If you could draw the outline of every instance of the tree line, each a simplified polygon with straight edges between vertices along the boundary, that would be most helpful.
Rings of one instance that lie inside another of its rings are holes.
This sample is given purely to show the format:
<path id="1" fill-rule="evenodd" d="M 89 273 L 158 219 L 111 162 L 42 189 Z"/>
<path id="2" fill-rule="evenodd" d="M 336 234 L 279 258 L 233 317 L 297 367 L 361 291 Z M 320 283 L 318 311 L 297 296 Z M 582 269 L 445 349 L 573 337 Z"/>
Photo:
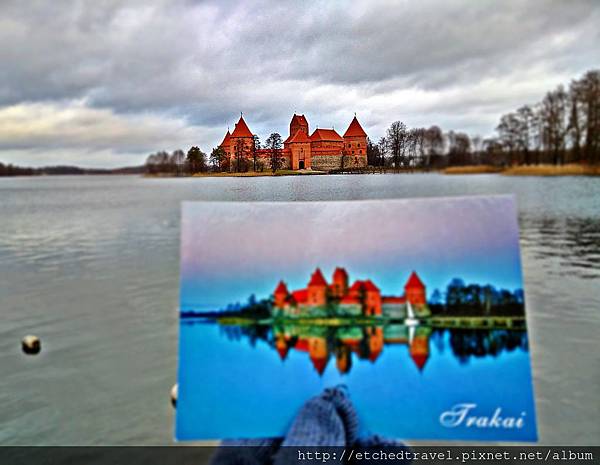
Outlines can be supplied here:
<path id="1" fill-rule="evenodd" d="M 34 168 L 26 167 L 21 167 L 10 164 L 6 164 L 0 163 L 0 176 L 30 176 L 38 174 Z"/>
<path id="2" fill-rule="evenodd" d="M 92 168 L 83 168 L 76 166 L 63 165 L 39 167 L 38 168 L 17 166 L 10 164 L 4 164 L 0 162 L 0 177 L 7 176 L 26 176 L 49 175 L 97 175 L 120 174 L 139 174 L 145 171 L 145 166 L 134 166 L 110 169 Z"/>
<path id="3" fill-rule="evenodd" d="M 149 155 L 146 161 L 146 168 L 148 173 L 153 174 L 157 174 L 166 173 L 179 175 L 200 173 L 207 171 L 207 157 L 205 153 L 200 150 L 197 146 L 193 146 L 188 151 L 186 155 L 180 148 L 170 153 L 162 151 Z"/>
<path id="4" fill-rule="evenodd" d="M 432 294 L 428 304 L 433 314 L 440 315 L 463 316 L 524 316 L 524 294 L 522 289 L 511 291 L 504 289 L 498 289 L 491 285 L 467 284 L 460 278 L 455 278 L 448 284 L 444 296 L 437 288 Z"/>
<path id="5" fill-rule="evenodd" d="M 600 70 L 591 70 L 579 79 L 574 79 L 566 89 L 562 84 L 546 94 L 542 101 L 536 104 L 521 106 L 515 111 L 502 116 L 496 128 L 497 136 L 483 139 L 480 135 L 471 137 L 463 132 L 450 131 L 445 133 L 436 125 L 426 128 L 409 128 L 401 121 L 392 122 L 384 137 L 375 142 L 369 139 L 367 145 L 368 164 L 385 170 L 417 167 L 434 169 L 443 167 L 485 164 L 499 166 L 548 163 L 558 165 L 565 163 L 600 163 Z"/>

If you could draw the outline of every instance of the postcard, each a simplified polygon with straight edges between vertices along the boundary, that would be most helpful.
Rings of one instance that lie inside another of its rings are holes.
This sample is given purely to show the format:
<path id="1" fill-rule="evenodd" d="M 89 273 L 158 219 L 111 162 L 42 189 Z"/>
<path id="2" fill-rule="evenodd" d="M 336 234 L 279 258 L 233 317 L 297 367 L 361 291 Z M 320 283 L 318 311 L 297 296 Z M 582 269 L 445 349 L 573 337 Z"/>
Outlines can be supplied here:
<path id="1" fill-rule="evenodd" d="M 519 244 L 516 202 L 512 195 L 391 200 L 319 202 L 185 202 L 182 208 L 180 310 L 179 391 L 176 419 L 177 440 L 283 437 L 303 403 L 327 388 L 344 384 L 357 411 L 362 433 L 404 440 L 535 441 L 537 434 Z"/>

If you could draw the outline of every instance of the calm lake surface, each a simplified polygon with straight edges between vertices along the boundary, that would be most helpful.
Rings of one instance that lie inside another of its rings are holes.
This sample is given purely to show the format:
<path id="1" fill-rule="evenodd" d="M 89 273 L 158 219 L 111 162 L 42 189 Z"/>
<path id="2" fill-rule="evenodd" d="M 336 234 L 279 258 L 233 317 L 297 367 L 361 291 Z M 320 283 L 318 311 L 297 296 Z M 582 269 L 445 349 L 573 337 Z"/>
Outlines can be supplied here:
<path id="1" fill-rule="evenodd" d="M 176 380 L 178 321 L 179 258 L 179 212 L 181 200 L 337 200 L 515 193 L 519 204 L 529 336 L 540 443 L 593 444 L 600 442 L 600 197 L 600 178 L 560 178 L 506 177 L 495 175 L 455 176 L 411 175 L 326 176 L 263 178 L 147 179 L 139 177 L 50 177 L 0 179 L 0 444 L 171 444 L 173 435 L 173 411 L 169 402 L 169 390 Z M 28 358 L 20 352 L 20 339 L 29 332 L 42 337 L 42 354 Z"/>

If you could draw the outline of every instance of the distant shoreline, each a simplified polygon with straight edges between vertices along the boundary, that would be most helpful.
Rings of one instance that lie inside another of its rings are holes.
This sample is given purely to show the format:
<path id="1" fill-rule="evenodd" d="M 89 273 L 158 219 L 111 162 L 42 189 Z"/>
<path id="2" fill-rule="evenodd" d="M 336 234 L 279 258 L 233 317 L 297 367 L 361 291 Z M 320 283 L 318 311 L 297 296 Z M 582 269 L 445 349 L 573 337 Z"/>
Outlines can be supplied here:
<path id="1" fill-rule="evenodd" d="M 490 165 L 472 165 L 458 166 L 435 170 L 413 169 L 396 171 L 390 169 L 383 171 L 373 168 L 354 172 L 336 173 L 331 173 L 323 171 L 299 170 L 295 171 L 289 170 L 282 170 L 274 173 L 270 171 L 258 172 L 237 172 L 199 173 L 192 175 L 180 175 L 168 173 L 144 174 L 143 176 L 149 178 L 193 178 L 228 177 L 266 177 L 289 176 L 331 175 L 342 174 L 423 174 L 432 173 L 450 175 L 499 174 L 509 176 L 540 176 L 544 177 L 571 176 L 600 176 L 600 166 L 576 164 L 555 165 L 542 164 L 538 165 L 524 165 L 508 167 L 501 167 Z"/>
<path id="2" fill-rule="evenodd" d="M 302 176 L 351 174 L 422 174 L 465 175 L 498 174 L 508 176 L 534 176 L 549 177 L 572 176 L 600 176 L 600 165 L 576 164 L 553 165 L 547 164 L 523 165 L 505 167 L 490 165 L 468 165 L 426 170 L 421 168 L 402 169 L 398 171 L 391 169 L 383 171 L 375 167 L 360 170 L 344 172 L 331 172 L 311 170 L 280 170 L 275 173 L 270 171 L 256 172 L 205 172 L 193 174 L 159 173 L 144 173 L 140 166 L 111 169 L 86 169 L 74 167 L 65 167 L 69 169 L 61 169 L 35 168 L 33 173 L 20 172 L 8 175 L 0 176 L 0 178 L 21 177 L 75 176 L 126 175 L 140 175 L 145 178 L 182 178 L 259 177 Z"/>

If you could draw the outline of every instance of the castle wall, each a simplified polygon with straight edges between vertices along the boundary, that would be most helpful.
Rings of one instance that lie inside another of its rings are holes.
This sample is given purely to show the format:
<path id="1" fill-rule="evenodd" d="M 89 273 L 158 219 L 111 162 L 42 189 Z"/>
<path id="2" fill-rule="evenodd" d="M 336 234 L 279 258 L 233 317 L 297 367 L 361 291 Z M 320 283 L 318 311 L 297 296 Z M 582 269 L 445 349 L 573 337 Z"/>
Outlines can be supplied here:
<path id="1" fill-rule="evenodd" d="M 407 316 L 406 304 L 388 303 L 382 303 L 382 311 L 383 315 L 390 318 L 401 319 L 405 319 Z"/>
<path id="2" fill-rule="evenodd" d="M 319 306 L 303 304 L 299 306 L 299 313 L 303 316 L 323 317 L 327 316 L 327 310 L 325 306 Z"/>
<path id="3" fill-rule="evenodd" d="M 260 164 L 262 164 L 263 170 L 271 170 L 271 156 L 268 150 L 264 149 L 259 152 L 259 156 Z M 290 154 L 289 150 L 284 149 L 280 155 L 281 162 L 278 169 L 291 169 L 291 165 Z"/>
<path id="4" fill-rule="evenodd" d="M 341 154 L 329 155 L 316 155 L 313 151 L 311 158 L 311 163 L 312 169 L 322 171 L 326 171 L 341 168 Z"/>
<path id="5" fill-rule="evenodd" d="M 314 151 L 312 153 L 312 169 L 326 171 L 344 168 L 359 168 L 367 166 L 366 156 L 351 156 L 345 155 L 343 161 L 343 167 L 342 164 L 342 153 L 322 154 L 317 153 L 316 155 Z"/>

